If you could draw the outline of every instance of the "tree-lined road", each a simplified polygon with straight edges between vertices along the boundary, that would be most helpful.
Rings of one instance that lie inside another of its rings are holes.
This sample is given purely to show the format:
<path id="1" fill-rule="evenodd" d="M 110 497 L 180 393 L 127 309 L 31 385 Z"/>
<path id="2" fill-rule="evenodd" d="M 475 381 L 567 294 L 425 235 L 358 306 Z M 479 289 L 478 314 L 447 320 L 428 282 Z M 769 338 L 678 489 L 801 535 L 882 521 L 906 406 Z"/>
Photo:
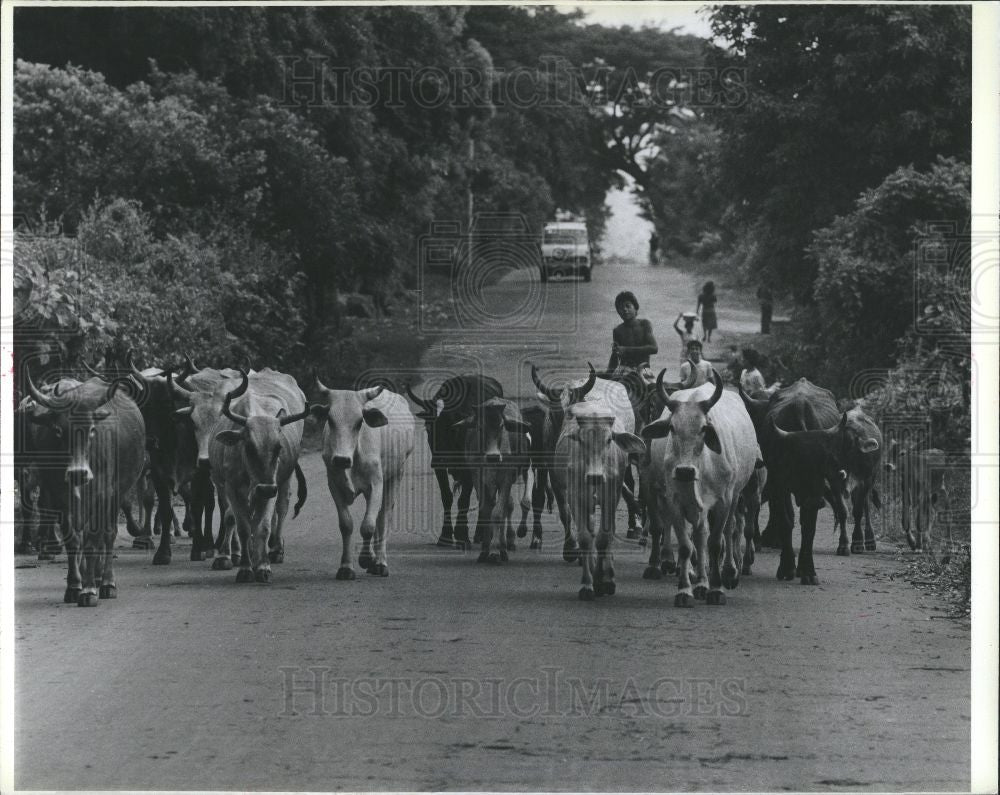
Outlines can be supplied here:
<path id="1" fill-rule="evenodd" d="M 969 785 L 969 633 L 960 623 L 937 619 L 912 586 L 888 575 L 899 570 L 894 543 L 880 537 L 878 553 L 837 558 L 830 512 L 821 511 L 817 542 L 818 588 L 776 580 L 778 553 L 765 550 L 724 607 L 673 608 L 674 580 L 643 581 L 644 550 L 620 537 L 616 543 L 617 595 L 588 604 L 578 601 L 579 569 L 560 560 L 561 531 L 554 515 L 544 515 L 545 547 L 539 554 L 522 544 L 503 567 L 476 565 L 476 555 L 436 548 L 441 511 L 421 427 L 388 538 L 390 577 L 335 581 L 341 542 L 320 456 L 312 452 L 301 459 L 310 494 L 301 515 L 286 525 L 286 555 L 269 585 L 236 585 L 234 574 L 187 561 L 189 538 L 180 539 L 169 567 L 152 567 L 152 553 L 135 551 L 120 537 L 116 569 L 120 598 L 87 611 L 62 603 L 64 565 L 41 564 L 16 571 L 16 785 L 24 789 L 270 789 L 595 790 L 966 789 Z M 679 311 L 692 308 L 700 281 L 671 269 L 626 266 L 597 268 L 591 285 L 550 283 L 545 302 L 554 326 L 578 312 L 577 330 L 561 337 L 543 329 L 506 347 L 500 339 L 473 348 L 484 368 L 523 398 L 534 392 L 516 352 L 523 345 L 553 352 L 545 361 L 576 367 L 606 362 L 617 289 L 636 291 L 661 345 L 653 367 L 676 368 L 678 345 L 670 326 Z M 726 329 L 755 327 L 756 311 L 721 285 L 719 350 L 725 350 Z M 447 345 L 470 345 L 457 336 L 428 351 L 419 369 L 431 374 L 446 364 Z M 519 275 L 487 289 L 495 307 L 517 295 Z"/>

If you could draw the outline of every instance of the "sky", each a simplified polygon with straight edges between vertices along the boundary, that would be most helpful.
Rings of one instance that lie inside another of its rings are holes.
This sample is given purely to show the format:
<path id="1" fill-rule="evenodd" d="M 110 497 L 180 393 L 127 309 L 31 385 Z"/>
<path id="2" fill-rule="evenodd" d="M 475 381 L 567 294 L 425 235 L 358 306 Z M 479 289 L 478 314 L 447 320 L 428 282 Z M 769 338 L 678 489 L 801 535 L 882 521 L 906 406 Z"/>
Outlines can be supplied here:
<path id="1" fill-rule="evenodd" d="M 704 3 L 686 3 L 630 2 L 624 3 L 595 2 L 575 4 L 566 8 L 580 7 L 585 11 L 587 18 L 595 23 L 611 26 L 629 25 L 635 29 L 648 23 L 664 29 L 680 27 L 682 32 L 709 38 L 711 34 L 710 26 L 705 15 L 698 14 L 698 9 L 704 7 Z"/>

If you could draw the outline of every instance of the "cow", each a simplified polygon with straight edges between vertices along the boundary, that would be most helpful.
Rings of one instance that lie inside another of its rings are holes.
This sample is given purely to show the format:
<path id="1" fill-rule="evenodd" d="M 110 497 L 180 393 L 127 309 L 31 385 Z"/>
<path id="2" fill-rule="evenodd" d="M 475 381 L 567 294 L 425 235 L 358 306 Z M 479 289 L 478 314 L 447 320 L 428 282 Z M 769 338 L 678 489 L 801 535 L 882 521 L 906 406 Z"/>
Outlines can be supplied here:
<path id="1" fill-rule="evenodd" d="M 351 560 L 353 524 L 350 508 L 357 496 L 363 494 L 367 502 L 360 528 L 363 544 L 358 565 L 370 574 L 384 577 L 389 575 L 386 549 L 390 514 L 394 509 L 404 466 L 414 447 L 414 418 L 404 397 L 381 386 L 358 390 L 335 390 L 327 388 L 316 376 L 316 389 L 322 400 L 310 406 L 311 415 L 324 424 L 322 457 L 326 467 L 328 487 L 336 507 L 342 541 L 342 557 L 336 580 L 354 580 L 355 576 Z"/>
<path id="2" fill-rule="evenodd" d="M 582 402 L 600 403 L 613 413 L 616 419 L 616 431 L 632 433 L 635 428 L 634 411 L 626 388 L 620 383 L 598 377 L 592 365 L 588 363 L 589 376 L 559 388 L 546 384 L 541 378 L 535 365 L 531 364 L 531 375 L 537 390 L 537 396 L 546 410 L 546 419 L 544 425 L 544 443 L 545 455 L 550 459 L 554 459 L 565 419 L 570 408 Z M 567 562 L 578 562 L 578 544 L 572 533 L 567 504 L 567 496 L 560 480 L 552 480 L 554 498 L 564 530 L 563 559 Z M 551 473 L 542 477 L 550 477 Z"/>
<path id="3" fill-rule="evenodd" d="M 587 400 L 566 406 L 550 474 L 556 495 L 564 494 L 568 510 L 563 512 L 566 537 L 571 537 L 570 519 L 575 522 L 579 541 L 579 558 L 582 564 L 581 588 L 578 593 L 580 600 L 591 601 L 597 596 L 615 595 L 616 589 L 612 543 L 615 532 L 615 516 L 629 455 L 642 455 L 646 448 L 642 440 L 625 427 L 619 408 L 609 401 Z M 593 516 L 597 504 L 601 509 L 600 532 L 595 534 Z"/>
<path id="4" fill-rule="evenodd" d="M 882 435 L 876 423 L 861 408 L 855 407 L 844 413 L 836 426 L 825 430 L 786 432 L 778 428 L 774 432 L 784 458 L 804 462 L 804 466 L 813 468 L 822 460 L 822 475 L 826 479 L 825 496 L 835 513 L 835 521 L 839 531 L 838 555 L 847 556 L 877 549 L 870 518 L 869 502 L 881 509 L 881 499 L 874 482 L 880 467 L 882 451 Z M 846 532 L 847 509 L 845 505 L 849 494 L 855 524 L 850 544 Z M 862 517 L 865 525 L 862 533 Z"/>
<path id="5" fill-rule="evenodd" d="M 289 506 L 290 480 L 294 472 L 299 479 L 299 500 L 295 507 L 296 516 L 305 498 L 305 482 L 297 465 L 303 431 L 300 422 L 310 415 L 303 393 L 291 376 L 267 368 L 251 376 L 241 370 L 241 383 L 225 394 L 222 406 L 222 417 L 217 424 L 209 448 L 211 476 L 216 489 L 223 494 L 226 507 L 224 553 L 228 553 L 228 545 L 234 524 L 240 536 L 242 552 L 236 583 L 269 582 L 271 578 L 270 562 L 280 562 L 283 558 L 282 526 Z M 269 539 L 272 535 L 276 537 L 269 555 Z"/>
<path id="6" fill-rule="evenodd" d="M 493 377 L 476 374 L 464 374 L 447 378 L 429 400 L 417 396 L 407 384 L 405 388 L 406 394 L 420 409 L 416 416 L 424 421 L 431 455 L 431 467 L 438 484 L 444 513 L 442 528 L 437 542 L 438 546 L 470 549 L 472 543 L 468 535 L 468 514 L 474 482 L 473 472 L 465 464 L 465 433 L 462 427 L 455 427 L 459 421 L 475 415 L 478 407 L 490 399 L 503 396 L 503 386 Z M 453 526 L 451 513 L 456 489 L 459 493 L 457 513 Z M 456 482 L 453 491 L 450 478 Z"/>
<path id="7" fill-rule="evenodd" d="M 55 394 L 45 394 L 35 387 L 29 373 L 27 380 L 29 392 L 35 404 L 31 409 L 30 421 L 48 429 L 43 448 L 49 469 L 50 507 L 59 511 L 63 539 L 67 549 L 68 571 L 64 602 L 84 607 L 96 606 L 100 599 L 116 599 L 117 591 L 113 568 L 113 546 L 117 531 L 117 518 L 124 496 L 140 477 L 145 459 L 145 428 L 142 415 L 135 403 L 121 388 L 131 382 L 116 380 L 109 385 L 96 378 Z"/>
<path id="8" fill-rule="evenodd" d="M 739 505 L 761 456 L 753 425 L 736 394 L 724 391 L 721 376 L 713 369 L 711 383 L 662 396 L 666 405 L 660 418 L 644 427 L 641 434 L 650 444 L 650 464 L 647 471 L 651 502 L 657 513 L 673 527 L 678 545 L 678 591 L 675 597 L 675 607 L 692 607 L 695 599 L 704 599 L 709 605 L 722 605 L 727 602 L 722 587 L 731 590 L 738 586 L 742 563 L 744 516 Z M 689 565 L 696 552 L 694 583 L 690 580 Z"/>
<path id="9" fill-rule="evenodd" d="M 945 452 L 936 448 L 913 448 L 900 451 L 893 443 L 890 447 L 890 459 L 883 464 L 887 473 L 895 473 L 899 480 L 902 524 L 906 539 L 911 550 L 933 552 L 932 531 L 938 514 L 950 510 L 950 490 L 946 476 L 948 468 L 948 458 Z M 952 544 L 951 523 L 946 521 L 948 550 Z"/>
<path id="10" fill-rule="evenodd" d="M 763 543 L 769 532 L 780 542 L 781 554 L 777 575 L 778 580 L 791 580 L 799 576 L 801 584 L 816 585 L 818 580 L 813 559 L 813 546 L 818 511 L 831 496 L 836 520 L 841 522 L 840 497 L 830 492 L 836 483 L 829 483 L 830 458 L 801 451 L 791 456 L 778 437 L 778 431 L 819 431 L 836 425 L 842 419 L 832 392 L 801 378 L 776 392 L 767 400 L 750 398 L 740 387 L 740 396 L 752 420 L 768 472 L 767 495 L 769 506 L 769 521 L 762 538 Z M 791 501 L 793 493 L 799 506 L 802 537 L 797 566 L 792 540 L 794 517 Z"/>
<path id="11" fill-rule="evenodd" d="M 513 509 L 512 489 L 519 476 L 523 474 L 527 484 L 527 469 L 530 458 L 530 425 L 524 422 L 516 404 L 504 398 L 494 397 L 484 402 L 475 413 L 458 421 L 455 427 L 463 429 L 465 434 L 465 456 L 468 469 L 473 472 L 479 501 L 475 538 L 479 538 L 481 546 L 478 562 L 499 563 L 508 559 L 507 552 L 515 549 L 514 533 L 511 527 L 511 513 Z"/>
<path id="12" fill-rule="evenodd" d="M 238 370 L 205 368 L 192 372 L 190 366 L 181 377 L 174 379 L 168 374 L 172 406 L 172 421 L 176 427 L 177 439 L 176 462 L 176 488 L 191 506 L 189 530 L 192 536 L 191 560 L 198 561 L 214 558 L 212 568 L 218 570 L 229 570 L 239 560 L 237 555 L 225 554 L 215 558 L 216 548 L 213 544 L 212 522 L 216 497 L 211 476 L 209 451 L 215 428 L 221 416 L 225 394 L 239 384 L 241 376 Z M 223 535 L 224 510 L 220 507 L 219 545 L 221 550 Z"/>

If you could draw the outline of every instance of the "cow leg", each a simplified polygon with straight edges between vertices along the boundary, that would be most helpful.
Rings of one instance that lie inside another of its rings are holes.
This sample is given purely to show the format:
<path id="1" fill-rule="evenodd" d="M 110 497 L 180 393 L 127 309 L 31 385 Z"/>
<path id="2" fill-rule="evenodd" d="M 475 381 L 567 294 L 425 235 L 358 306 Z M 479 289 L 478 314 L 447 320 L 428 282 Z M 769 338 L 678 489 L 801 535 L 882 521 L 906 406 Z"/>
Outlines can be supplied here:
<path id="1" fill-rule="evenodd" d="M 674 531 L 678 546 L 678 591 L 675 597 L 675 607 L 694 607 L 694 598 L 690 576 L 693 545 L 688 523 L 681 517 L 675 515 L 671 509 L 669 514 L 669 521 Z"/>
<path id="2" fill-rule="evenodd" d="M 339 529 L 342 539 L 342 551 L 340 565 L 335 577 L 338 580 L 352 580 L 356 578 L 352 563 L 353 519 L 350 512 L 349 507 L 353 500 L 353 494 L 346 489 L 341 490 L 336 484 L 332 474 L 328 469 L 328 486 L 335 504 L 338 517 Z"/>
<path id="3" fill-rule="evenodd" d="M 615 575 L 612 543 L 614 539 L 615 527 L 615 513 L 617 506 L 617 502 L 615 498 L 620 491 L 620 486 L 616 483 L 606 483 L 601 493 L 601 525 L 595 541 L 597 557 L 597 569 L 598 575 L 594 583 L 596 595 L 614 595 L 616 591 Z"/>
<path id="4" fill-rule="evenodd" d="M 737 499 L 729 504 L 728 509 L 719 515 L 725 517 L 718 529 L 714 525 L 711 529 L 712 535 L 709 541 L 711 547 L 717 537 L 720 552 L 718 561 L 712 564 L 711 578 L 714 582 L 716 568 L 721 565 L 720 584 L 728 590 L 732 590 L 738 587 L 742 554 L 743 534 L 742 507 Z M 725 596 L 713 582 L 714 595 L 710 590 L 708 597 L 708 604 L 725 604 Z"/>
<path id="5" fill-rule="evenodd" d="M 669 544 L 661 520 L 662 513 L 658 503 L 662 498 L 658 495 L 651 495 L 647 501 L 650 543 L 650 553 L 647 566 L 643 573 L 643 579 L 660 580 L 665 572 L 661 570 L 660 550 L 661 539 Z"/>
<path id="6" fill-rule="evenodd" d="M 822 504 L 821 500 L 815 501 L 806 497 L 800 507 L 800 520 L 802 539 L 796 572 L 802 585 L 818 585 L 818 581 L 813 560 L 813 547 L 818 511 Z"/>
<path id="7" fill-rule="evenodd" d="M 109 521 L 105 514 L 107 510 L 101 503 L 105 502 L 105 498 L 97 497 L 95 501 L 99 504 L 91 506 L 91 510 L 87 511 L 88 519 L 93 523 L 84 528 L 81 535 L 82 547 L 81 578 L 81 589 L 77 597 L 77 605 L 81 607 L 93 607 L 98 605 L 99 601 L 98 589 L 96 581 L 99 557 L 103 557 L 104 551 L 104 539 L 103 526 L 104 522 Z M 116 512 L 112 512 L 109 523 L 114 523 L 116 519 Z"/>
<path id="8" fill-rule="evenodd" d="M 362 557 L 367 553 L 369 560 L 368 566 L 364 566 L 359 557 L 359 565 L 363 565 L 369 575 L 388 577 L 389 573 L 384 545 L 385 541 L 384 534 L 378 532 L 378 517 L 381 513 L 386 491 L 385 484 L 380 476 L 371 482 L 370 490 L 366 495 L 366 509 L 360 528 L 362 539 Z"/>
<path id="9" fill-rule="evenodd" d="M 195 511 L 194 519 L 197 523 L 201 533 L 202 551 L 204 559 L 212 559 L 215 554 L 215 543 L 212 529 L 216 499 L 215 489 L 210 477 L 205 477 L 203 500 L 200 513 Z M 174 521 L 176 522 L 176 515 Z"/>
<path id="10" fill-rule="evenodd" d="M 592 512 L 587 511 L 589 500 L 583 489 L 572 489 L 570 496 L 570 501 L 576 521 L 579 545 L 579 556 L 582 564 L 581 587 L 579 593 L 579 599 L 587 601 L 593 600 L 595 596 L 593 573 L 595 566 L 594 555 L 595 551 L 593 541 L 593 519 Z"/>
<path id="11" fill-rule="evenodd" d="M 516 534 L 518 538 L 523 538 L 527 536 L 528 525 L 527 524 L 528 515 L 532 508 L 532 501 L 529 497 L 529 491 L 534 496 L 534 489 L 529 487 L 529 479 L 533 479 L 530 467 L 525 467 L 519 474 L 523 479 L 524 489 L 520 503 L 521 513 L 520 520 L 517 529 Z"/>
<path id="12" fill-rule="evenodd" d="M 290 478 L 280 484 L 275 504 L 275 509 L 272 518 L 268 549 L 267 553 L 269 562 L 275 564 L 281 564 L 284 560 L 283 526 L 289 509 L 291 480 Z"/>
<path id="13" fill-rule="evenodd" d="M 254 515 L 255 526 L 251 525 L 249 537 L 250 546 L 244 548 L 248 551 L 252 550 L 253 568 L 255 581 L 265 583 L 269 582 L 271 578 L 271 569 L 269 555 L 269 543 L 276 505 L 276 498 L 268 498 L 264 503 L 260 511 Z"/>
<path id="14" fill-rule="evenodd" d="M 835 487 L 827 489 L 825 497 L 834 515 L 835 528 L 838 532 L 838 546 L 836 554 L 840 556 L 849 556 L 852 550 L 848 540 L 846 529 L 848 515 L 843 494 L 841 490 Z"/>
<path id="15" fill-rule="evenodd" d="M 455 546 L 464 550 L 471 549 L 471 543 L 468 533 L 468 517 L 473 489 L 474 473 L 468 470 L 458 470 L 458 475 L 456 479 L 461 489 L 458 499 L 457 513 L 454 532 L 454 538 Z"/>
<path id="16" fill-rule="evenodd" d="M 117 589 L 113 569 L 114 551 L 114 544 L 117 534 L 117 526 L 113 518 L 102 535 L 103 545 L 102 553 L 100 557 L 101 569 L 101 582 L 98 595 L 100 599 L 117 599 Z"/>
<path id="17" fill-rule="evenodd" d="M 860 486 L 855 486 L 851 492 L 852 513 L 854 521 L 854 527 L 851 542 L 851 553 L 858 554 L 865 552 L 865 545 L 862 527 L 863 505 L 866 495 L 864 495 Z"/>
<path id="18" fill-rule="evenodd" d="M 479 505 L 474 542 L 480 544 L 480 552 L 477 562 L 486 562 L 497 564 L 501 562 L 499 543 L 496 550 L 491 549 L 495 537 L 499 535 L 502 528 L 494 528 L 494 508 L 499 505 L 496 493 L 497 487 L 492 477 L 485 478 L 480 475 L 478 489 Z"/>
<path id="19" fill-rule="evenodd" d="M 572 520 L 567 497 L 568 488 L 565 478 L 562 473 L 557 477 L 553 477 L 550 469 L 550 474 L 554 497 L 559 517 L 564 529 L 564 540 L 562 556 L 565 562 L 572 563 L 582 560 L 577 541 L 572 534 Z"/>
<path id="20" fill-rule="evenodd" d="M 206 553 L 210 544 L 206 541 L 204 530 L 207 529 L 209 538 L 211 537 L 211 526 L 206 515 L 209 507 L 214 501 L 214 493 L 210 477 L 205 469 L 199 469 L 194 475 L 189 486 L 184 489 L 186 493 L 185 531 L 192 537 L 192 544 L 190 556 L 191 561 L 202 561 L 214 556 Z"/>
<path id="21" fill-rule="evenodd" d="M 64 595 L 64 603 L 76 603 L 82 588 L 81 560 L 82 544 L 82 535 L 76 528 L 69 525 L 69 517 L 65 515 L 62 519 L 62 533 L 67 555 L 67 585 Z"/>
<path id="22" fill-rule="evenodd" d="M 636 518 L 639 513 L 639 509 L 636 503 L 635 498 L 636 489 L 635 485 L 636 481 L 632 471 L 632 465 L 627 463 L 623 475 L 623 486 L 628 489 L 629 494 L 623 494 L 626 504 L 628 516 L 628 529 L 625 536 L 629 539 L 638 539 L 641 534 L 641 525 L 637 525 Z"/>
<path id="23" fill-rule="evenodd" d="M 861 499 L 865 525 L 864 538 L 865 551 L 877 551 L 876 543 L 870 517 L 870 499 L 872 488 L 872 483 L 867 483 L 860 488 L 861 492 Z"/>
<path id="24" fill-rule="evenodd" d="M 534 482 L 532 492 L 532 512 L 533 516 L 531 549 L 542 549 L 542 533 L 541 516 L 545 505 L 546 495 L 546 486 L 548 482 L 548 469 L 541 467 L 535 467 Z"/>
<path id="25" fill-rule="evenodd" d="M 171 561 L 171 529 L 173 514 L 171 499 L 172 484 L 167 478 L 159 476 L 154 479 L 157 498 L 157 511 L 155 521 L 161 528 L 159 545 L 152 561 L 153 565 L 168 565 Z"/>
<path id="26" fill-rule="evenodd" d="M 452 523 L 451 513 L 453 502 L 453 494 L 447 468 L 443 467 L 434 467 L 433 471 L 438 484 L 443 508 L 443 522 L 441 532 L 437 544 L 444 547 L 454 547 L 454 533 Z"/>
<path id="27" fill-rule="evenodd" d="M 778 580 L 793 580 L 796 575 L 796 561 L 792 538 L 793 523 L 787 520 L 787 516 L 781 508 L 787 504 L 790 508 L 791 500 L 791 492 L 782 492 L 778 494 L 772 493 L 771 506 L 771 517 L 778 516 L 774 519 L 779 525 L 781 532 L 781 552 L 777 576 Z M 762 536 L 762 544 L 767 545 Z M 769 517 L 769 527 L 772 522 Z"/>
<path id="28" fill-rule="evenodd" d="M 254 583 L 254 558 L 255 548 L 251 537 L 252 527 L 244 505 L 240 502 L 227 497 L 227 511 L 232 517 L 231 523 L 227 520 L 227 535 L 232 534 L 234 528 L 240 539 L 241 547 L 243 551 L 236 577 L 236 583 Z"/>
<path id="29" fill-rule="evenodd" d="M 512 520 L 515 508 L 515 502 L 513 494 L 514 487 L 516 484 L 516 475 L 513 475 L 509 481 L 509 487 L 505 505 L 504 515 L 505 539 L 501 542 L 505 552 L 516 551 L 516 543 Z M 522 511 L 522 520 L 530 508 L 530 503 L 521 502 Z M 504 560 L 507 557 L 505 553 Z"/>
<path id="30" fill-rule="evenodd" d="M 713 515 L 712 511 L 701 511 L 692 524 L 694 547 L 696 558 L 694 565 L 695 569 L 695 578 L 692 584 L 692 593 L 697 600 L 705 600 L 708 590 L 708 571 L 710 562 L 708 548 L 708 543 L 710 532 L 710 525 Z M 712 510 L 717 511 L 718 507 Z"/>
<path id="31" fill-rule="evenodd" d="M 216 548 L 217 556 L 213 561 L 212 570 L 230 570 L 235 565 L 240 565 L 242 558 L 231 552 L 237 523 L 235 515 L 228 507 L 228 500 L 224 493 L 224 489 L 217 487 L 217 496 L 219 505 L 220 521 L 220 526 Z"/>

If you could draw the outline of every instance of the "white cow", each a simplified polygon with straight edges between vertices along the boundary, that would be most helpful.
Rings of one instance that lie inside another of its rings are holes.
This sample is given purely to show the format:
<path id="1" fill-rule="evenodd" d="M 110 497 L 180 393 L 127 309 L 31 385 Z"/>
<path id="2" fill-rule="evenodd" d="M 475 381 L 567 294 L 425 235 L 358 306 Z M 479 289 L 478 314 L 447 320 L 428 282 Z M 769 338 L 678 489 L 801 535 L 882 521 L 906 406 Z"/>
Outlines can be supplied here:
<path id="1" fill-rule="evenodd" d="M 358 564 L 370 574 L 386 577 L 389 573 L 386 550 L 387 516 L 393 509 L 404 466 L 414 447 L 414 419 L 405 398 L 380 386 L 357 391 L 327 389 L 317 377 L 317 387 L 323 401 L 311 406 L 312 415 L 324 422 L 323 453 L 329 489 L 336 506 L 343 545 L 341 563 L 336 575 L 337 580 L 352 580 L 356 577 L 351 562 L 351 542 L 354 524 L 349 509 L 358 495 L 365 495 L 366 506 L 360 529 L 363 545 Z"/>
<path id="2" fill-rule="evenodd" d="M 632 421 L 631 406 L 628 411 L 628 423 L 607 403 L 595 400 L 581 402 L 569 407 L 556 448 L 551 476 L 556 495 L 565 494 L 569 511 L 561 511 L 566 533 L 570 535 L 569 520 L 575 521 L 579 538 L 582 575 L 579 598 L 590 601 L 597 595 L 614 595 L 616 588 L 611 545 L 615 530 L 615 513 L 622 489 L 622 482 L 629 455 L 645 453 L 645 443 L 625 427 Z M 601 507 L 600 531 L 595 537 L 593 515 L 597 504 Z"/>
<path id="3" fill-rule="evenodd" d="M 738 500 L 750 481 L 760 454 L 753 423 L 736 393 L 724 392 L 721 377 L 713 370 L 713 383 L 663 396 L 666 406 L 660 418 L 643 429 L 642 436 L 652 442 L 649 487 L 661 516 L 667 519 L 673 527 L 678 543 L 678 589 L 675 606 L 693 607 L 693 598 L 705 598 L 709 604 L 722 605 L 726 600 L 722 585 L 731 590 L 738 585 L 743 553 L 742 540 L 745 517 Z M 693 589 L 688 564 L 695 548 L 697 552 Z M 693 527 L 693 542 L 688 526 Z M 706 560 L 710 566 L 706 578 Z"/>
<path id="4" fill-rule="evenodd" d="M 562 387 L 552 387 L 543 382 L 535 365 L 531 365 L 531 375 L 538 391 L 537 396 L 545 408 L 546 414 L 543 426 L 543 446 L 542 466 L 536 466 L 543 488 L 549 477 L 546 458 L 554 458 L 558 441 L 562 438 L 565 422 L 571 407 L 583 403 L 602 406 L 612 417 L 615 423 L 615 431 L 621 433 L 634 433 L 635 427 L 634 411 L 626 387 L 620 383 L 597 377 L 593 365 L 589 365 L 589 378 L 576 380 Z M 563 550 L 563 558 L 569 563 L 577 560 L 577 543 L 571 532 L 564 477 L 552 476 L 551 483 L 555 502 L 565 530 Z M 532 548 L 540 547 L 540 538 L 532 541 Z M 540 502 L 536 502 L 537 509 L 540 514 Z"/>

